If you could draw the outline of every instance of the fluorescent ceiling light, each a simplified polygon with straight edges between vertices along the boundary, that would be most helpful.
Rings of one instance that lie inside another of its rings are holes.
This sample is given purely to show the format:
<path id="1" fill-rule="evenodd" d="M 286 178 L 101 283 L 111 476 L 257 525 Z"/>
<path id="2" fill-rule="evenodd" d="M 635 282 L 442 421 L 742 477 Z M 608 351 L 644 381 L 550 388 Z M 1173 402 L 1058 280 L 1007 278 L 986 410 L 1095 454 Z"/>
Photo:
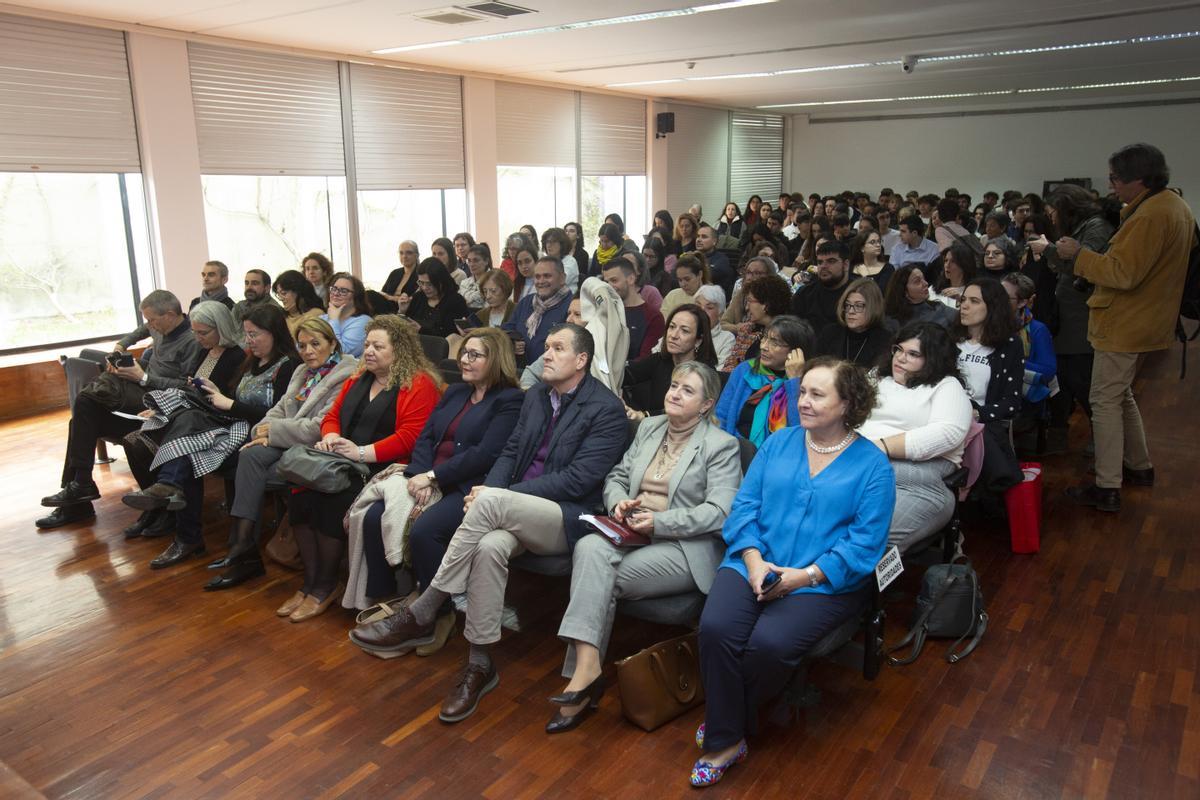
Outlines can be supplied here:
<path id="1" fill-rule="evenodd" d="M 762 110 L 773 109 L 832 106 L 949 99 L 1068 91 L 1153 85 L 1200 81 L 1200 75 L 1183 77 L 1061 86 L 1051 87 L 1032 88 L 908 96 L 884 98 L 874 98 L 763 105 L 755 107 Z"/>
<path id="2" fill-rule="evenodd" d="M 918 57 L 920 63 L 940 63 L 987 58 L 1037 54 L 1122 45 L 1155 43 L 1200 37 L 1200 30 L 1174 33 L 1040 47 Z M 880 67 L 900 66 L 901 60 L 889 60 L 831 65 L 748 73 L 737 73 L 698 77 L 689 77 L 661 80 L 606 84 L 606 88 L 622 88 L 680 82 L 724 80 L 790 75 Z"/>
<path id="3" fill-rule="evenodd" d="M 725 2 L 690 7 L 561 24 L 538 28 L 506 32 L 382 49 L 372 51 L 373 54 L 383 55 L 456 45 L 495 41 L 542 34 L 649 21 L 667 18 L 692 15 L 700 13 L 773 3 L 778 0 L 729 0 Z"/>

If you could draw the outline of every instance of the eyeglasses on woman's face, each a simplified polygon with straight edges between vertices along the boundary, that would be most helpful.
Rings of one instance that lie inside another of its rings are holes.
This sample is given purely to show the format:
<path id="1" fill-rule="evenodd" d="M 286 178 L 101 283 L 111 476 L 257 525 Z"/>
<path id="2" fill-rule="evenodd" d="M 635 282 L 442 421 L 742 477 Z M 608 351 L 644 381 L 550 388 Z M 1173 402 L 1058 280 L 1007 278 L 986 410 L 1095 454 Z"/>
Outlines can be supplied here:
<path id="1" fill-rule="evenodd" d="M 917 351 L 906 349 L 899 345 L 893 345 L 891 351 L 894 357 L 899 358 L 903 360 L 910 361 L 923 359 L 923 354 Z"/>
<path id="2" fill-rule="evenodd" d="M 865 303 L 861 302 L 847 302 L 843 304 L 843 309 L 845 313 L 862 313 L 866 311 L 867 307 Z"/>
<path id="3" fill-rule="evenodd" d="M 478 350 L 464 349 L 459 356 L 459 360 L 467 363 L 472 364 L 481 359 L 485 359 L 487 354 Z"/>
<path id="4" fill-rule="evenodd" d="M 352 293 L 353 289 L 336 285 L 329 288 L 329 295 L 345 296 Z"/>

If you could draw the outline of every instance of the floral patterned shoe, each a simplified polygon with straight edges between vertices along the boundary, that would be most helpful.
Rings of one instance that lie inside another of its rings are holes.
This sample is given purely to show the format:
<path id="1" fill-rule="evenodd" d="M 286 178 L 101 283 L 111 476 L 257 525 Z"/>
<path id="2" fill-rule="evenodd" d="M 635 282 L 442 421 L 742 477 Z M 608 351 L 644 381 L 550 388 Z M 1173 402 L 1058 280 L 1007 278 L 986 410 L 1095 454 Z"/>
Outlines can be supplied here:
<path id="1" fill-rule="evenodd" d="M 697 761 L 693 767 L 690 778 L 690 782 L 693 787 L 705 787 L 710 786 L 720 781 L 731 766 L 745 760 L 748 750 L 744 740 L 739 747 L 735 755 L 722 765 L 717 765 L 702 759 Z"/>

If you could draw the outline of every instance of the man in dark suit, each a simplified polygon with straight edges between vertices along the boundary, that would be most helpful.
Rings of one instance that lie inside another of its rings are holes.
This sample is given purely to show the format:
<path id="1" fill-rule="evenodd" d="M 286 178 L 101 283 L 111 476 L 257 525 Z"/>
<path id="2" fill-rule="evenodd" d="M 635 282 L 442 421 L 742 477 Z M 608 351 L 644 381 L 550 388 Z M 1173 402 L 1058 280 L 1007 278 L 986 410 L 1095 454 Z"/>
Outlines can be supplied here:
<path id="1" fill-rule="evenodd" d="M 350 638 L 362 647 L 378 652 L 400 652 L 432 641 L 437 611 L 449 596 L 465 592 L 468 602 L 464 636 L 471 644 L 470 659 L 442 706 L 440 720 L 457 723 L 473 713 L 481 697 L 497 685 L 499 677 L 488 650 L 499 639 L 509 560 L 526 549 L 540 555 L 567 554 L 588 530 L 578 515 L 601 508 L 603 480 L 624 453 L 628 428 L 622 401 L 588 372 L 595 346 L 589 331 L 568 322 L 553 326 L 546 339 L 542 382 L 527 391 L 517 426 L 483 484 L 473 489 L 465 499 L 467 511 L 429 588 L 407 608 L 382 620 L 357 627 Z"/>

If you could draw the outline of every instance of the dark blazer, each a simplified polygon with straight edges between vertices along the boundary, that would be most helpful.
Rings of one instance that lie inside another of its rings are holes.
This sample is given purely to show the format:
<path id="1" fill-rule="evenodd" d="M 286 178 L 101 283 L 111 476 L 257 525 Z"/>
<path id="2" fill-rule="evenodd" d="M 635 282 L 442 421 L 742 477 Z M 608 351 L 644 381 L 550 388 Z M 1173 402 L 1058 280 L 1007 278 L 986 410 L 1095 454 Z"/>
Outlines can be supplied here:
<path id="1" fill-rule="evenodd" d="M 590 513 L 602 506 L 602 490 L 605 477 L 622 456 L 626 447 L 628 428 L 623 402 L 590 374 L 586 374 L 574 393 L 563 398 L 564 405 L 551 437 L 542 475 L 529 481 L 521 480 L 541 445 L 553 413 L 547 384 L 539 384 L 529 389 L 525 396 L 518 424 L 484 482 L 485 486 L 503 488 L 552 500 L 561 506 L 568 547 L 573 550 L 575 543 L 591 530 L 577 518 L 582 513 Z"/>
<path id="2" fill-rule="evenodd" d="M 409 477 L 433 470 L 438 484 L 444 493 L 459 492 L 465 494 L 481 483 L 516 426 L 524 396 L 519 388 L 496 385 L 488 390 L 481 401 L 466 413 L 455 431 L 455 455 L 438 466 L 433 466 L 435 452 L 450 424 L 468 401 L 474 389 L 469 383 L 458 383 L 449 385 L 419 435 L 405 473 Z"/>

